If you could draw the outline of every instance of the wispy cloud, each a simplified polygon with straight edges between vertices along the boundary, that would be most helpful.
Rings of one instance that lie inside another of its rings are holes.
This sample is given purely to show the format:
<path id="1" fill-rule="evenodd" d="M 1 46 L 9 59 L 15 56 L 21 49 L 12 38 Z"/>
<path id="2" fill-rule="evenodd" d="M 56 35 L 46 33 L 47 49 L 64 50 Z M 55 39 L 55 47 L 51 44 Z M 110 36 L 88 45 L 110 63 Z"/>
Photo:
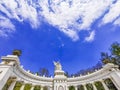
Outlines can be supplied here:
<path id="1" fill-rule="evenodd" d="M 78 37 L 79 37 L 77 33 L 78 32 L 84 29 L 85 30 L 89 30 L 92 23 L 102 15 L 104 14 L 104 13 L 107 9 L 112 3 L 114 1 L 110 0 L 83 0 L 85 1 L 81 0 L 63 0 L 65 1 L 61 0 L 50 0 L 50 2 L 47 0 L 41 0 L 40 5 L 41 6 L 43 11 L 42 10 L 42 14 L 46 19 L 49 23 L 55 26 L 57 26 L 61 29 L 62 27 L 62 31 L 66 33 L 66 28 L 67 29 L 71 29 L 71 30 L 67 31 L 68 34 L 67 35 L 73 39 L 74 40 L 80 39 Z M 72 33 L 69 34 L 69 31 L 71 32 L 72 29 L 73 35 Z M 74 38 L 76 38 L 77 36 L 77 39 Z M 74 37 L 72 36 L 74 35 Z"/>
<path id="2" fill-rule="evenodd" d="M 86 40 L 84 41 L 91 42 L 94 40 L 95 36 L 95 31 L 90 32 L 90 35 L 84 39 Z"/>
<path id="3" fill-rule="evenodd" d="M 120 26 L 120 17 L 114 21 L 114 25 L 116 25 Z"/>
<path id="4" fill-rule="evenodd" d="M 28 20 L 33 28 L 34 28 L 38 27 L 39 23 L 37 10 L 36 9 L 33 5 L 35 3 L 31 3 L 31 4 L 26 0 L 1 0 L 0 3 L 0 7 L 1 7 L 0 11 L 4 13 L 5 15 L 6 13 L 6 16 L 10 19 L 15 19 L 21 22 L 27 20 Z"/>
<path id="5" fill-rule="evenodd" d="M 103 18 L 103 22 L 104 24 L 112 22 L 118 17 L 120 16 L 120 9 L 119 11 L 120 7 L 120 0 L 117 0 L 116 3 L 112 4 L 109 9 L 108 13 L 106 13 L 106 14 Z"/>
<path id="6" fill-rule="evenodd" d="M 15 31 L 15 27 L 9 19 L 2 16 L 0 16 L 0 36 L 5 37 L 7 37 L 9 33 L 11 33 Z"/>
<path id="7" fill-rule="evenodd" d="M 1 12 L 5 15 L 2 17 L 5 17 L 7 21 L 4 23 L 9 22 L 10 24 L 9 28 L 15 30 L 15 27 L 12 23 L 11 19 L 15 19 L 20 22 L 27 21 L 29 22 L 32 28 L 36 28 L 40 26 L 40 21 L 44 18 L 40 18 L 41 16 L 45 18 L 43 19 L 48 22 L 50 24 L 56 27 L 62 32 L 73 40 L 75 41 L 79 39 L 79 37 L 78 33 L 82 30 L 88 30 L 89 33 L 91 29 L 91 25 L 98 19 L 102 16 L 104 17 L 102 19 L 101 17 L 102 23 L 102 24 L 111 23 L 109 22 L 115 21 L 114 24 L 118 24 L 119 20 L 120 19 L 116 20 L 120 15 L 120 9 L 119 11 L 120 5 L 120 0 L 30 0 L 1 0 L 0 3 L 0 12 Z M 89 41 L 89 38 L 87 38 L 86 41 Z M 1 28 L 5 27 L 3 26 L 1 25 Z M 94 35 L 94 30 L 91 34 L 93 33 Z M 2 29 L 1 32 L 4 32 Z M 1 21 L 0 19 L 0 22 L 3 24 Z M 108 11 L 107 13 L 105 12 Z M 8 28 L 7 25 L 6 27 Z"/>

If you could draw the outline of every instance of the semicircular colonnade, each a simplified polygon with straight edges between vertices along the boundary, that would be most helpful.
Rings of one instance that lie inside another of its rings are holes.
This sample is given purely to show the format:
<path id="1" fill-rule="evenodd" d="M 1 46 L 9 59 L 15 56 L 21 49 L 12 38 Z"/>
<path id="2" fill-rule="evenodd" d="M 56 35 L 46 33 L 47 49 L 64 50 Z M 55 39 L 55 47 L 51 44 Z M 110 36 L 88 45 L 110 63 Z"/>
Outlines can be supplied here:
<path id="1" fill-rule="evenodd" d="M 2 61 L 0 64 L 0 90 L 106 90 L 110 90 L 111 87 L 108 85 L 111 84 L 114 89 L 115 90 L 120 90 L 120 71 L 117 66 L 111 63 L 109 63 L 104 66 L 99 70 L 97 70 L 94 72 L 90 74 L 89 73 L 86 75 L 81 75 L 77 77 L 66 77 L 63 70 L 62 70 L 60 62 L 54 63 L 56 68 L 55 71 L 54 77 L 52 77 L 38 76 L 37 74 L 33 74 L 28 70 L 29 71 L 24 70 L 24 69 L 20 64 L 18 56 L 14 55 L 9 55 L 1 57 Z M 100 86 L 101 89 L 98 88 L 98 86 Z M 25 89 L 25 88 L 29 88 L 30 89 Z M 15 89 L 18 88 L 20 89 Z"/>

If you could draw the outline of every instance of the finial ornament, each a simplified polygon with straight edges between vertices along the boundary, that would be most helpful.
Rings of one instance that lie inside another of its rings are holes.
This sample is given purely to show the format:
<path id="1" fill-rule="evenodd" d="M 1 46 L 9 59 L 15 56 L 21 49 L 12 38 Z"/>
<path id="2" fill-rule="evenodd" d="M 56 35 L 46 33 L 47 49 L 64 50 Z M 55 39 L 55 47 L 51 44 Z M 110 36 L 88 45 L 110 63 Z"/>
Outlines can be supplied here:
<path id="1" fill-rule="evenodd" d="M 55 70 L 62 70 L 62 67 L 59 61 L 55 62 L 56 61 L 53 62 L 55 66 Z"/>

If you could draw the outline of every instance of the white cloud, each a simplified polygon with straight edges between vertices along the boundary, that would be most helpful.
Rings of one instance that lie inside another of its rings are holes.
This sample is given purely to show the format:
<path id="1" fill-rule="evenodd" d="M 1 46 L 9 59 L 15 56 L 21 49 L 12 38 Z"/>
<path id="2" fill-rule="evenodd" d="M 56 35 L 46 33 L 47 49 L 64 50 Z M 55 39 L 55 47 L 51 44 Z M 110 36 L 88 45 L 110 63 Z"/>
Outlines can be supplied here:
<path id="1" fill-rule="evenodd" d="M 79 39 L 78 35 L 77 34 L 74 30 L 68 29 L 63 29 L 65 30 L 61 29 L 59 29 L 67 35 L 67 36 L 71 37 L 73 41 L 75 41 Z"/>
<path id="2" fill-rule="evenodd" d="M 105 24 L 114 21 L 120 14 L 120 9 L 119 11 L 120 5 L 120 0 L 34 0 L 0 0 L 0 11 L 6 15 L 6 20 L 10 20 L 5 22 L 6 23 L 7 22 L 11 23 L 11 28 L 9 25 L 10 31 L 14 26 L 11 21 L 11 19 L 15 19 L 19 21 L 20 22 L 27 21 L 30 23 L 31 27 L 35 28 L 39 27 L 41 19 L 43 19 L 41 16 L 44 17 L 45 22 L 46 21 L 50 24 L 56 27 L 62 32 L 69 37 L 74 41 L 78 40 L 79 38 L 79 37 L 78 33 L 82 30 L 91 30 L 91 25 L 98 19 L 102 16 L 104 16 L 102 20 L 102 24 Z M 116 20 L 114 23 L 116 25 L 119 21 Z M 106 13 L 104 13 L 108 10 L 110 12 Z M 2 25 L 4 22 L 1 22 Z M 114 3 L 112 2 L 117 1 Z M 41 10 L 38 10 L 39 9 Z M 14 31 L 14 28 L 13 29 Z"/>
<path id="3" fill-rule="evenodd" d="M 5 17 L 1 16 L 0 17 L 0 36 L 4 37 L 2 36 L 7 37 L 9 33 L 11 33 L 15 31 L 15 27 L 9 19 Z"/>
<path id="4" fill-rule="evenodd" d="M 36 8 L 32 5 L 29 4 L 27 0 L 1 0 L 0 3 L 1 11 L 7 15 L 7 17 L 15 19 L 21 22 L 21 21 L 25 21 L 28 20 L 33 28 L 37 28 L 39 26 L 39 22 L 37 13 Z"/>
<path id="5" fill-rule="evenodd" d="M 104 16 L 103 21 L 104 24 L 112 22 L 119 16 L 120 16 L 120 9 L 119 11 L 120 7 L 120 0 L 117 0 L 115 4 L 112 4 L 110 8 L 109 7 L 109 12 Z"/>
<path id="6" fill-rule="evenodd" d="M 77 32 L 81 31 L 83 29 L 89 30 L 92 23 L 102 15 L 104 14 L 104 13 L 111 4 L 112 4 L 113 0 L 83 0 L 85 1 L 81 0 L 71 0 L 72 4 L 68 4 L 70 3 L 70 0 L 51 0 L 51 2 L 49 5 L 48 0 L 41 0 L 40 5 L 41 6 L 43 11 L 42 10 L 42 14 L 46 19 L 49 23 L 55 26 L 58 26 L 61 30 L 61 31 L 66 33 L 66 29 L 70 29 L 72 29 L 67 31 L 67 35 L 73 39 L 77 40 L 79 36 L 78 36 Z M 72 30 L 74 33 L 72 34 L 71 35 L 71 31 Z M 76 22 L 79 20 L 81 22 Z M 72 26 L 72 28 L 68 28 L 70 27 Z M 52 10 L 52 11 L 50 10 L 51 8 Z M 68 33 L 70 31 L 70 34 Z M 73 35 L 74 34 L 74 38 Z M 75 36 L 76 34 L 76 38 Z"/>
<path id="7" fill-rule="evenodd" d="M 90 35 L 84 39 L 86 40 L 84 41 L 91 42 L 94 40 L 95 36 L 95 31 L 90 32 Z"/>
<path id="8" fill-rule="evenodd" d="M 114 21 L 114 25 L 116 25 L 120 26 L 120 17 Z"/>

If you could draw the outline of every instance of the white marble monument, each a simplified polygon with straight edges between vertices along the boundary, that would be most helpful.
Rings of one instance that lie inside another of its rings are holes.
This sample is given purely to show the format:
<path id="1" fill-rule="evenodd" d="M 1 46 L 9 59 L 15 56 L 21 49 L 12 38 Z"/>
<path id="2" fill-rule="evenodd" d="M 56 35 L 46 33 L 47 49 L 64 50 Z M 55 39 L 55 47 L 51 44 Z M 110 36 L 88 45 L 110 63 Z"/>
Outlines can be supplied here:
<path id="1" fill-rule="evenodd" d="M 50 77 L 38 76 L 35 74 L 33 74 L 28 71 L 24 70 L 25 69 L 21 66 L 20 65 L 19 58 L 15 55 L 9 55 L 1 57 L 2 61 L 0 64 L 0 90 L 2 90 L 5 85 L 9 79 L 12 79 L 13 83 L 12 81 L 11 85 L 10 85 L 8 90 L 13 90 L 14 87 L 16 82 L 23 82 L 21 88 L 20 86 L 20 90 L 24 90 L 25 84 L 31 84 L 32 86 L 31 90 L 34 90 L 34 86 L 36 85 L 40 85 L 41 86 L 41 90 L 44 90 L 44 87 L 47 87 L 48 90 L 69 90 L 69 88 L 67 87 L 74 86 L 75 88 L 75 90 L 78 90 L 78 86 L 83 84 L 84 90 L 88 90 L 86 88 L 86 84 L 89 83 L 91 83 L 93 86 L 94 90 L 98 90 L 97 89 L 94 83 L 94 82 L 98 82 L 97 81 L 101 82 L 105 90 L 109 90 L 109 89 L 105 83 L 104 80 L 108 78 L 111 79 L 117 89 L 120 90 L 120 71 L 116 65 L 109 63 L 104 66 L 99 70 L 97 70 L 93 73 L 77 77 L 73 77 L 69 78 L 64 75 L 64 71 L 62 69 L 62 64 L 61 66 L 60 62 L 54 62 L 55 67 L 54 76 L 55 77 Z"/>

